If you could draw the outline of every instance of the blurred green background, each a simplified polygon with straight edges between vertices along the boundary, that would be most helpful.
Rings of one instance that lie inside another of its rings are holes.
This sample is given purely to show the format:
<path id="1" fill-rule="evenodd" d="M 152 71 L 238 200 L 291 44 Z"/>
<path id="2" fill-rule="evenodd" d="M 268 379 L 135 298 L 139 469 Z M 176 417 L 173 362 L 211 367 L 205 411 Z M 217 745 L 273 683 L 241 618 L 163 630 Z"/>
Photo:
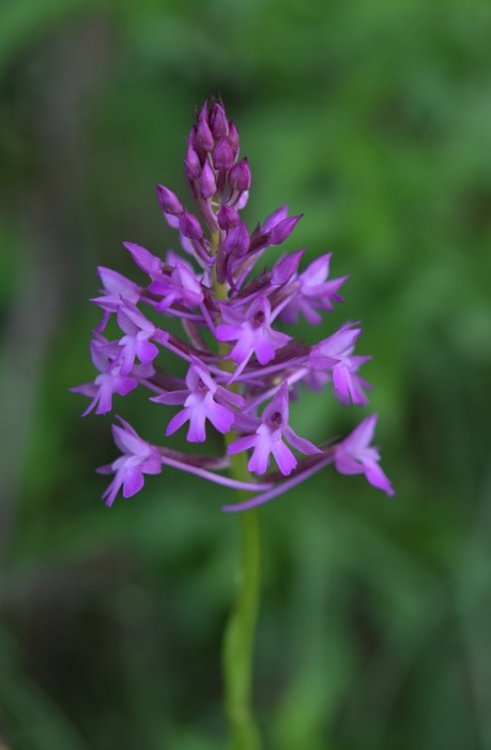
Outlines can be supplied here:
<path id="1" fill-rule="evenodd" d="M 162 181 L 184 195 L 182 160 L 195 105 L 218 93 L 241 131 L 242 153 L 249 156 L 255 180 L 246 216 L 250 226 L 284 202 L 306 215 L 287 244 L 290 250 L 307 244 L 309 258 L 333 249 L 332 275 L 351 274 L 343 304 L 327 319 L 325 330 L 301 329 L 310 341 L 347 319 L 364 321 L 360 352 L 375 355 L 364 371 L 375 387 L 370 408 L 381 413 L 377 441 L 398 494 L 392 502 L 359 477 L 339 477 L 330 469 L 261 510 L 264 546 L 264 583 L 256 658 L 255 704 L 269 750 L 483 750 L 491 747 L 490 373 L 491 369 L 491 3 L 484 1 L 373 0 L 193 1 L 4 0 L 0 5 L 1 313 L 2 470 L 0 516 L 0 737 L 11 750 L 208 750 L 225 746 L 219 662 L 220 639 L 233 594 L 238 520 L 219 512 L 228 492 L 171 470 L 148 480 L 142 494 L 107 511 L 99 498 L 106 483 L 93 469 L 115 458 L 108 417 L 79 419 L 85 401 L 67 389 L 94 377 L 86 346 L 99 313 L 86 301 L 97 291 L 96 264 L 131 272 L 120 241 L 136 241 L 160 253 L 177 244 L 154 199 L 154 184 Z M 294 427 L 314 441 L 349 429 L 369 411 L 335 406 L 329 393 L 307 396 L 294 409 Z M 159 440 L 169 415 L 134 393 L 116 406 L 144 436 Z"/>

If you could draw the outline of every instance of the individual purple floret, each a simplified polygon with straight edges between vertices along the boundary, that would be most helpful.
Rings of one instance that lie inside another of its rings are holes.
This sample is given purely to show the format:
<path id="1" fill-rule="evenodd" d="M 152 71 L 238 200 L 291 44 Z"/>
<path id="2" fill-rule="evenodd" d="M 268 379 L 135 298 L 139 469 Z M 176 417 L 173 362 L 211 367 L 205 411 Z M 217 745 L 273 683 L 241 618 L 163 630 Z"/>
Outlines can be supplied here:
<path id="1" fill-rule="evenodd" d="M 335 467 L 341 474 L 355 474 L 364 473 L 368 481 L 374 486 L 384 491 L 390 496 L 394 496 L 394 490 L 390 482 L 379 465 L 380 457 L 378 449 L 370 445 L 373 438 L 378 417 L 375 413 L 364 420 L 342 441 L 335 446 L 333 454 Z"/>
<path id="2" fill-rule="evenodd" d="M 263 296 L 255 300 L 246 310 L 240 309 L 232 309 L 226 305 L 222 305 L 222 313 L 221 317 L 225 322 L 219 324 L 214 334 L 219 342 L 236 341 L 229 355 L 239 366 L 235 374 L 236 378 L 245 367 L 253 354 L 255 354 L 258 362 L 263 366 L 274 358 L 276 350 L 286 345 L 292 337 L 271 328 L 273 317 L 270 304 L 267 298 Z"/>
<path id="3" fill-rule="evenodd" d="M 358 324 L 347 323 L 331 336 L 312 347 L 310 354 L 310 365 L 313 371 L 320 371 L 330 375 L 326 380 L 332 380 L 334 393 L 341 403 L 346 404 L 353 403 L 361 405 L 368 405 L 368 399 L 363 389 L 371 390 L 371 385 L 357 374 L 358 368 L 372 357 L 353 354 L 355 344 L 362 331 L 361 328 L 354 327 Z"/>
<path id="4" fill-rule="evenodd" d="M 377 416 L 367 417 L 346 439 L 318 446 L 297 434 L 289 423 L 289 404 L 292 393 L 301 403 L 302 388 L 323 389 L 329 384 L 340 403 L 366 406 L 371 386 L 358 372 L 369 356 L 354 353 L 361 330 L 360 324 L 348 323 L 313 345 L 298 341 L 281 326 L 303 319 L 315 326 L 343 299 L 338 292 L 348 277 L 329 278 L 332 253 L 322 254 L 301 270 L 304 248 L 284 253 L 270 266 L 259 264 L 268 248 L 283 244 L 292 234 L 302 214 L 290 214 L 285 204 L 250 229 L 241 214 L 249 199 L 253 176 L 247 158 L 240 155 L 240 135 L 219 101 L 202 105 L 190 134 L 185 159 L 185 172 L 195 206 L 194 211 L 167 186 L 157 185 L 157 199 L 167 224 L 177 232 L 177 245 L 184 253 L 168 250 L 163 258 L 137 243 L 123 243 L 136 266 L 136 281 L 102 266 L 98 271 L 102 288 L 93 301 L 102 311 L 102 320 L 95 329 L 90 348 L 93 363 L 98 373 L 93 382 L 71 389 L 92 399 L 84 414 L 110 412 L 114 403 L 139 387 L 160 407 L 180 407 L 162 425 L 168 438 L 186 424 L 189 444 L 205 442 L 213 429 L 225 437 L 223 452 L 217 456 L 202 456 L 148 443 L 124 420 L 113 426 L 114 441 L 123 454 L 101 472 L 115 474 L 103 497 L 110 506 L 121 489 L 126 498 L 142 489 L 145 474 L 158 474 L 166 465 L 229 488 L 251 492 L 251 499 L 224 507 L 228 510 L 245 510 L 277 497 L 332 462 L 341 474 L 364 473 L 370 483 L 392 496 L 394 490 L 379 465 L 378 450 L 370 446 Z M 160 352 L 183 360 L 185 379 L 161 369 Z M 234 476 L 243 452 L 247 452 L 250 478 Z M 183 335 L 171 333 L 166 321 L 180 318 Z M 268 473 L 271 456 L 276 466 Z"/>
<path id="5" fill-rule="evenodd" d="M 189 421 L 189 429 L 186 437 L 189 442 L 204 442 L 206 438 L 205 424 L 208 419 L 216 429 L 223 434 L 228 433 L 232 428 L 236 414 L 230 405 L 240 408 L 244 406 L 244 399 L 238 395 L 217 384 L 212 377 L 208 369 L 198 359 L 194 359 L 186 376 L 186 390 L 176 390 L 151 398 L 155 402 L 170 405 L 184 404 L 184 408 L 173 417 L 167 426 L 166 435 L 170 436 L 184 424 Z"/>
<path id="6" fill-rule="evenodd" d="M 117 312 L 117 321 L 120 328 L 125 334 L 118 342 L 121 349 L 120 357 L 121 365 L 121 374 L 127 374 L 131 372 L 136 358 L 143 364 L 149 365 L 159 354 L 159 348 L 149 340 L 156 334 L 156 327 L 133 305 L 126 303 L 119 306 Z"/>
<path id="7" fill-rule="evenodd" d="M 282 474 L 288 476 L 297 465 L 297 459 L 283 440 L 287 440 L 295 449 L 304 454 L 322 454 L 321 450 L 311 442 L 297 435 L 289 425 L 289 406 L 288 387 L 285 383 L 280 389 L 278 393 L 263 411 L 260 423 L 254 434 L 245 436 L 234 441 L 229 445 L 228 450 L 229 456 L 250 449 L 254 449 L 248 464 L 249 470 L 257 474 L 263 474 L 267 471 L 270 455 L 272 454 Z"/>
<path id="8" fill-rule="evenodd" d="M 159 474 L 162 469 L 162 461 L 158 452 L 155 448 L 138 436 L 135 430 L 124 420 L 120 419 L 121 426 L 113 425 L 112 429 L 114 442 L 123 454 L 111 464 L 100 468 L 98 473 L 115 473 L 114 478 L 103 494 L 103 498 L 108 506 L 112 505 L 121 487 L 123 488 L 123 497 L 128 498 L 140 491 L 144 484 L 144 474 Z"/>
<path id="9" fill-rule="evenodd" d="M 291 300 L 281 313 L 281 320 L 287 323 L 296 323 L 301 312 L 310 324 L 318 324 L 322 322 L 322 317 L 317 309 L 332 310 L 334 302 L 342 302 L 343 298 L 337 292 L 348 277 L 343 277 L 327 281 L 332 253 L 321 256 L 311 263 L 304 272 L 299 275 L 295 290 Z"/>
<path id="10" fill-rule="evenodd" d="M 83 413 L 83 417 L 87 415 L 94 409 L 97 415 L 108 413 L 112 410 L 112 401 L 114 393 L 125 396 L 137 387 L 138 383 L 136 379 L 128 374 L 122 374 L 123 359 L 119 360 L 120 354 L 119 345 L 111 344 L 98 334 L 91 343 L 90 349 L 93 363 L 100 372 L 93 382 L 72 388 L 73 392 L 80 393 L 91 398 L 91 403 Z"/>

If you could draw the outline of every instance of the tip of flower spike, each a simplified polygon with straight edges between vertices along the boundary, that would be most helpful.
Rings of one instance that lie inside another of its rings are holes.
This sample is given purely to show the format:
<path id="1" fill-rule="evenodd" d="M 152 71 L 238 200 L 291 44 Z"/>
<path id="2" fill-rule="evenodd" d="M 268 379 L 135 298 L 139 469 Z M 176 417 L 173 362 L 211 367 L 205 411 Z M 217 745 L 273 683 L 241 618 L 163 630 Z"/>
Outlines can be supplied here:
<path id="1" fill-rule="evenodd" d="M 228 137 L 229 128 L 225 110 L 222 104 L 216 101 L 212 104 L 209 116 L 210 125 L 214 138 L 217 140 Z"/>
<path id="2" fill-rule="evenodd" d="M 205 102 L 198 116 L 198 122 L 195 136 L 196 144 L 204 153 L 212 150 L 214 145 L 214 140 L 213 135 L 209 126 L 208 119 L 207 103 Z"/>

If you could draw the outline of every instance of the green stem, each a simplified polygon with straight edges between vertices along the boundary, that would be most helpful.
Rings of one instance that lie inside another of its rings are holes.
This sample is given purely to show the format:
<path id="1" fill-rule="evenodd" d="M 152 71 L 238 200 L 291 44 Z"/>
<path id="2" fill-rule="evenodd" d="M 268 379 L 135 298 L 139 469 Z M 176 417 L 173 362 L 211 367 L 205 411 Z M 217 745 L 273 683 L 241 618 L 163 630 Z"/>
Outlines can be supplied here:
<path id="1" fill-rule="evenodd" d="M 238 584 L 236 601 L 224 634 L 222 661 L 225 693 L 225 705 L 230 727 L 230 750 L 260 750 L 261 742 L 251 709 L 251 688 L 253 669 L 254 638 L 258 612 L 260 584 L 260 542 L 258 513 L 255 509 L 238 514 L 240 538 L 240 565 L 238 573 Z M 231 456 L 230 473 L 233 478 L 242 481 L 252 481 L 247 466 L 247 458 L 245 452 Z M 227 300 L 228 290 L 226 284 L 219 284 L 214 278 L 214 291 L 217 299 Z M 211 252 L 216 255 L 219 242 L 219 232 L 211 234 Z M 230 360 L 222 359 L 223 370 L 233 371 L 233 364 Z M 220 344 L 220 353 L 225 356 L 228 352 L 228 344 Z M 226 438 L 226 444 L 230 443 L 236 436 L 231 432 Z M 239 492 L 239 500 L 247 498 L 247 493 Z"/>
<path id="2" fill-rule="evenodd" d="M 255 509 L 238 514 L 240 537 L 240 566 L 238 580 L 238 589 L 236 602 L 225 632 L 223 647 L 223 667 L 225 690 L 226 709 L 230 725 L 231 741 L 230 746 L 231 750 L 259 750 L 261 743 L 251 710 L 251 697 L 252 667 L 255 629 L 258 611 L 260 583 L 260 541 L 258 515 Z M 249 475 L 245 461 L 233 463 L 231 472 L 235 478 L 244 481 Z M 233 458 L 244 458 L 243 453 Z"/>

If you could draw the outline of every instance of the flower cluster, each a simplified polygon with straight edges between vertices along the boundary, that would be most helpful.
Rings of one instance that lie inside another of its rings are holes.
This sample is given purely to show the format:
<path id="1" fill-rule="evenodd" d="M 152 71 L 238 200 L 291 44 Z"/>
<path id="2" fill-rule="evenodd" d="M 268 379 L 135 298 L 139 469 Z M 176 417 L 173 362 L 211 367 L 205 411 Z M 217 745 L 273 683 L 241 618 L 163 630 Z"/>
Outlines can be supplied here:
<path id="1" fill-rule="evenodd" d="M 289 214 L 285 204 L 250 231 L 239 213 L 247 205 L 252 176 L 247 158 L 239 158 L 239 134 L 220 103 L 204 104 L 189 135 L 184 168 L 198 212 L 192 214 L 171 190 L 159 184 L 156 195 L 167 223 L 178 233 L 183 255 L 169 250 L 164 260 L 136 243 L 123 244 L 146 279 L 143 286 L 108 268 L 99 268 L 101 294 L 93 300 L 104 312 L 91 342 L 91 356 L 98 374 L 93 382 L 72 389 L 92 399 L 84 414 L 111 412 L 113 401 L 140 386 L 151 393 L 151 400 L 160 405 L 181 407 L 166 425 L 167 437 L 186 425 L 188 443 L 203 443 L 211 426 L 225 436 L 226 453 L 218 458 L 180 452 L 148 443 L 124 420 L 113 426 L 114 440 L 122 455 L 99 472 L 115 474 L 103 497 L 110 506 L 121 488 L 124 497 L 130 497 L 142 488 L 145 474 L 159 474 L 165 465 L 177 468 L 223 485 L 256 493 L 251 499 L 225 509 L 240 510 L 268 501 L 332 462 L 342 474 L 364 473 L 369 482 L 392 496 L 394 490 L 379 465 L 379 453 L 371 444 L 377 417 L 369 415 L 346 439 L 319 447 L 296 433 L 289 423 L 289 396 L 303 386 L 317 390 L 329 386 L 340 403 L 366 405 L 370 385 L 357 373 L 368 357 L 353 353 L 362 328 L 350 322 L 311 347 L 296 340 L 277 325 L 294 323 L 303 316 L 312 326 L 322 322 L 322 312 L 343 301 L 339 293 L 346 277 L 329 279 L 331 254 L 324 254 L 300 270 L 304 250 L 282 255 L 270 269 L 255 270 L 266 249 L 283 244 L 302 216 Z M 163 348 L 186 362 L 187 372 L 184 380 L 167 375 L 156 363 Z M 250 482 L 232 478 L 222 473 L 241 452 L 249 452 Z M 165 318 L 181 319 L 183 338 L 165 331 Z M 109 320 L 114 317 L 122 336 L 112 341 L 105 334 Z"/>

